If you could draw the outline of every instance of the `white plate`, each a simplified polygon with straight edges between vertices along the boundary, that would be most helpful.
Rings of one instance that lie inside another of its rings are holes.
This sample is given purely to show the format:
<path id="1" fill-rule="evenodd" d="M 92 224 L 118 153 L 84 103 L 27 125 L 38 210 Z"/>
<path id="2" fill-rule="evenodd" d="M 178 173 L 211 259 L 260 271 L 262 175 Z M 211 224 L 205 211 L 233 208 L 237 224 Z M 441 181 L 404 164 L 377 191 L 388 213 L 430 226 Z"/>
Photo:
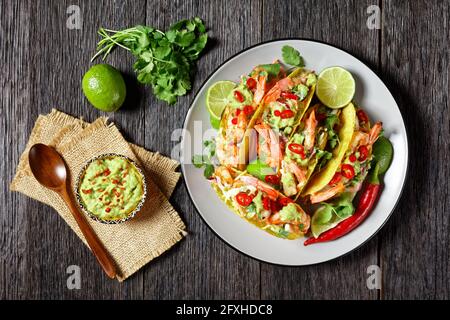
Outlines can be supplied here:
<path id="1" fill-rule="evenodd" d="M 357 248 L 374 235 L 386 222 L 397 204 L 405 182 L 408 160 L 408 146 L 406 130 L 400 111 L 392 95 L 377 75 L 358 59 L 340 49 L 326 44 L 308 40 L 289 39 L 267 42 L 247 49 L 234 56 L 221 65 L 205 82 L 198 92 L 186 117 L 181 145 L 182 163 L 181 167 L 188 191 L 195 206 L 207 225 L 223 240 L 237 250 L 252 257 L 266 262 L 283 265 L 297 266 L 321 263 L 341 256 Z M 394 146 L 394 155 L 392 165 L 384 177 L 384 189 L 379 200 L 370 216 L 357 228 L 347 235 L 332 242 L 303 246 L 304 239 L 292 240 L 279 239 L 259 229 L 238 216 L 227 208 L 219 199 L 207 180 L 203 176 L 203 171 L 188 163 L 192 155 L 200 153 L 202 133 L 211 132 L 208 113 L 205 106 L 206 93 L 209 86 L 218 80 L 229 80 L 238 81 L 240 76 L 250 71 L 255 65 L 268 63 L 281 58 L 281 49 L 283 45 L 290 45 L 299 50 L 303 57 L 307 68 L 320 72 L 324 68 L 332 66 L 341 66 L 350 71 L 356 80 L 356 90 L 355 101 L 360 104 L 373 120 L 381 120 L 386 135 Z"/>

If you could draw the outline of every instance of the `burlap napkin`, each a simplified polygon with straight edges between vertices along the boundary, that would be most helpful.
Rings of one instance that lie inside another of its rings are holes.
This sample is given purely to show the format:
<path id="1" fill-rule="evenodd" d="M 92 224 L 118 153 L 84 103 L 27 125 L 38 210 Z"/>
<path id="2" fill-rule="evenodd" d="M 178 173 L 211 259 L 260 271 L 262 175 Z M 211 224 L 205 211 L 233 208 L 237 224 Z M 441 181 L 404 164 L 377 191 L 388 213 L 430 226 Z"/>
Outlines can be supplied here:
<path id="1" fill-rule="evenodd" d="M 106 118 L 101 118 L 90 124 L 53 109 L 49 115 L 40 115 L 36 122 L 25 150 L 20 159 L 16 174 L 10 186 L 11 190 L 21 192 L 28 196 L 53 207 L 81 239 L 86 245 L 86 242 L 70 212 L 58 195 L 41 186 L 34 178 L 31 173 L 28 162 L 28 152 L 31 146 L 36 143 L 43 143 L 53 146 L 64 158 L 70 170 L 72 177 L 72 186 L 84 163 L 95 156 L 106 153 L 117 153 L 125 155 L 136 161 L 145 170 L 147 185 L 147 198 L 143 208 L 134 218 L 124 223 L 116 225 L 103 224 L 87 219 L 115 261 L 120 271 L 119 281 L 123 281 L 147 263 L 167 250 L 180 240 L 186 235 L 184 224 L 167 199 L 171 194 L 180 176 L 175 170 L 178 166 L 178 162 L 149 151 L 127 142 L 113 123 L 108 124 Z"/>

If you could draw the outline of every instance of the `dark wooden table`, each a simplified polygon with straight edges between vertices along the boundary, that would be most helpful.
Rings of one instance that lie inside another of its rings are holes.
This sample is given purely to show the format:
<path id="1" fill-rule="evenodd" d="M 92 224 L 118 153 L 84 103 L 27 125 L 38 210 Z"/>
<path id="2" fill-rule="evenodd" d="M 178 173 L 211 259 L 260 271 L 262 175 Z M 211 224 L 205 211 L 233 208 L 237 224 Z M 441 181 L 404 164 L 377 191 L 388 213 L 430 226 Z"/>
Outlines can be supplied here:
<path id="1" fill-rule="evenodd" d="M 0 116 L 1 161 L 0 226 L 0 299 L 60 299 L 64 298 L 105 299 L 322 299 L 399 299 L 403 298 L 448 299 L 450 294 L 449 265 L 450 202 L 449 181 L 450 170 L 449 89 L 449 1 L 390 1 L 386 0 L 340 1 L 192 1 L 83 1 L 79 0 L 49 1 L 5 1 L 0 2 L 1 107 Z M 408 130 L 410 143 L 409 177 L 400 203 L 386 226 L 363 247 L 339 259 L 316 266 L 292 268 L 260 263 L 230 248 L 210 231 L 192 205 L 183 182 L 179 183 L 171 201 L 180 213 L 192 234 L 123 283 L 107 279 L 88 250 L 52 209 L 20 194 L 10 192 L 8 187 L 37 116 L 54 108 L 91 121 L 103 114 L 90 106 L 80 90 L 81 77 L 89 67 L 98 37 L 96 31 L 101 26 L 117 29 L 145 23 L 165 30 L 173 21 L 197 15 L 205 20 L 213 44 L 199 62 L 193 90 L 173 107 L 154 99 L 150 89 L 136 85 L 132 68 L 133 58 L 123 50 L 114 52 L 107 61 L 125 73 L 131 92 L 125 106 L 119 112 L 109 115 L 130 141 L 167 155 L 177 142 L 170 139 L 172 130 L 180 128 L 196 91 L 207 76 L 227 58 L 245 48 L 263 41 L 287 37 L 303 37 L 324 41 L 347 50 L 368 64 L 386 83 L 398 102 Z M 367 267 L 378 264 L 382 272 L 382 290 L 369 290 L 366 284 Z M 66 285 L 68 265 L 79 265 L 81 269 L 81 290 L 69 290 Z M 67 28 L 68 7 L 77 4 L 81 10 L 81 30 Z M 378 6 L 382 12 L 381 29 L 369 29 L 367 23 L 371 4 Z"/>

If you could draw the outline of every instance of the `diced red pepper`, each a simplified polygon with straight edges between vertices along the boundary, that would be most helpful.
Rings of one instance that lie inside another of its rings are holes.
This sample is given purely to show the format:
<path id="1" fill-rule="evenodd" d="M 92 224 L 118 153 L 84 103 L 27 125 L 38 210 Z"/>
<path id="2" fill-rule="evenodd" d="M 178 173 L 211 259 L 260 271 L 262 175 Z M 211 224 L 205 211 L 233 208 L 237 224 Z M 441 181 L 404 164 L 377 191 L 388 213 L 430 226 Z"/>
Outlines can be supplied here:
<path id="1" fill-rule="evenodd" d="M 288 99 L 294 100 L 298 100 L 298 96 L 295 94 L 287 92 L 282 92 L 281 95 L 281 97 Z"/>
<path id="2" fill-rule="evenodd" d="M 270 201 L 270 210 L 274 213 L 275 213 L 281 210 L 281 204 L 280 206 L 279 202 L 275 201 Z"/>
<path id="3" fill-rule="evenodd" d="M 107 176 L 112 172 L 108 169 L 106 169 L 103 174 L 105 175 L 103 176 Z"/>
<path id="4" fill-rule="evenodd" d="M 295 113 L 291 110 L 285 110 L 281 112 L 280 116 L 282 119 L 286 119 L 294 117 Z"/>
<path id="5" fill-rule="evenodd" d="M 356 111 L 358 112 L 356 113 L 358 118 L 360 122 L 365 123 L 367 123 L 369 120 L 367 115 L 364 111 L 360 109 L 360 110 Z"/>
<path id="6" fill-rule="evenodd" d="M 237 118 L 233 118 L 231 121 L 231 122 L 233 125 L 237 125 L 238 121 L 238 119 Z"/>
<path id="7" fill-rule="evenodd" d="M 349 157 L 350 162 L 355 162 L 357 160 L 355 155 L 353 154 L 352 153 Z"/>
<path id="8" fill-rule="evenodd" d="M 81 191 L 85 194 L 91 194 L 92 193 L 92 189 L 85 189 Z"/>
<path id="9" fill-rule="evenodd" d="M 355 172 L 353 166 L 352 166 L 348 164 L 343 164 L 341 167 L 341 172 L 344 177 L 350 180 L 351 179 L 355 176 Z"/>
<path id="10" fill-rule="evenodd" d="M 236 112 L 236 116 L 239 116 L 242 111 L 242 109 L 237 109 Z"/>
<path id="11" fill-rule="evenodd" d="M 302 159 L 306 158 L 305 157 L 304 149 L 303 145 L 296 143 L 291 143 L 288 145 L 288 149 L 292 152 L 297 154 L 301 156 Z"/>
<path id="12" fill-rule="evenodd" d="M 274 115 L 278 117 L 281 116 L 281 111 L 279 110 L 275 110 L 274 113 Z"/>
<path id="13" fill-rule="evenodd" d="M 263 197 L 262 200 L 264 209 L 266 210 L 270 210 L 270 199 L 267 197 Z"/>
<path id="14" fill-rule="evenodd" d="M 245 100 L 244 97 L 240 91 L 236 90 L 234 92 L 234 96 L 237 101 L 242 103 Z"/>
<path id="15" fill-rule="evenodd" d="M 281 206 L 283 207 L 289 204 L 289 203 L 293 203 L 294 201 L 291 199 L 287 197 L 280 197 L 278 201 Z"/>
<path id="16" fill-rule="evenodd" d="M 250 205 L 252 201 L 253 198 L 251 196 L 244 192 L 239 192 L 236 196 L 235 198 L 239 205 L 246 207 Z"/>
<path id="17" fill-rule="evenodd" d="M 338 172 L 337 171 L 331 180 L 331 181 L 327 184 L 331 186 L 336 184 L 340 181 L 342 177 L 340 173 Z"/>
<path id="18" fill-rule="evenodd" d="M 244 114 L 247 116 L 251 115 L 252 113 L 253 115 L 254 110 L 253 106 L 249 105 L 246 105 L 243 110 Z"/>
<path id="19" fill-rule="evenodd" d="M 265 175 L 265 180 L 268 184 L 269 183 L 277 185 L 280 183 L 280 179 L 278 175 L 268 175 L 266 177 Z"/>
<path id="20" fill-rule="evenodd" d="M 248 78 L 246 82 L 247 87 L 251 90 L 256 88 L 257 84 L 256 80 L 252 78 Z"/>
<path id="21" fill-rule="evenodd" d="M 321 121 L 327 118 L 326 114 L 324 113 L 320 113 L 320 112 L 316 114 L 316 117 L 317 121 Z"/>
<path id="22" fill-rule="evenodd" d="M 107 207 L 106 209 L 105 207 L 105 210 L 108 214 L 111 210 L 111 208 Z"/>
<path id="23" fill-rule="evenodd" d="M 366 160 L 369 154 L 369 150 L 368 150 L 367 146 L 360 146 L 358 149 L 359 153 L 360 153 L 359 157 L 359 161 L 363 161 Z"/>

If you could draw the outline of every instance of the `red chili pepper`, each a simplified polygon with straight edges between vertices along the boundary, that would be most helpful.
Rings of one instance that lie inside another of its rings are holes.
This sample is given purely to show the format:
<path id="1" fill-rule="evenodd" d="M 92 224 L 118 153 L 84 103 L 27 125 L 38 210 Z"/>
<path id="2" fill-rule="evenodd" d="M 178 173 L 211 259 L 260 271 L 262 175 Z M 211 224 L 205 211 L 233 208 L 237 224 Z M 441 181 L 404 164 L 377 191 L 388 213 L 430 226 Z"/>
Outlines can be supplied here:
<path id="1" fill-rule="evenodd" d="M 236 90 L 235 92 L 234 90 L 234 96 L 237 101 L 242 103 L 245 100 L 244 97 L 240 91 Z"/>
<path id="2" fill-rule="evenodd" d="M 316 238 L 311 237 L 304 242 L 305 246 L 316 243 L 323 242 L 331 241 L 339 238 L 345 235 L 354 229 L 362 223 L 367 217 L 371 212 L 378 197 L 380 189 L 380 184 L 377 177 L 366 185 L 362 193 L 359 201 L 358 206 L 354 214 L 350 217 L 340 223 L 335 227 L 321 234 Z"/>
<path id="3" fill-rule="evenodd" d="M 341 180 L 342 176 L 339 172 L 338 173 L 337 171 L 331 180 L 328 184 L 329 186 L 333 185 L 337 183 Z"/>
<path id="4" fill-rule="evenodd" d="M 360 110 L 356 111 L 358 112 L 356 113 L 358 118 L 360 122 L 365 123 L 369 121 L 368 117 L 364 111 L 360 109 Z"/>
<path id="5" fill-rule="evenodd" d="M 238 119 L 237 118 L 233 118 L 231 121 L 232 124 L 235 125 L 238 123 Z"/>
<path id="6" fill-rule="evenodd" d="M 281 114 L 280 110 L 275 110 L 274 113 L 274 115 L 278 117 L 282 115 Z"/>
<path id="7" fill-rule="evenodd" d="M 246 207 L 250 205 L 252 201 L 253 198 L 251 196 L 244 192 L 239 192 L 236 196 L 236 201 L 237 201 L 239 205 Z"/>
<path id="8" fill-rule="evenodd" d="M 350 162 L 355 162 L 357 160 L 355 155 L 353 154 L 352 153 L 349 157 Z"/>
<path id="9" fill-rule="evenodd" d="M 268 176 L 264 176 L 266 177 L 264 178 L 267 183 L 269 183 L 277 185 L 280 183 L 280 179 L 279 176 L 275 175 L 266 175 Z"/>
<path id="10" fill-rule="evenodd" d="M 243 110 L 244 114 L 248 116 L 252 114 L 253 114 L 254 111 L 253 106 L 249 105 L 246 105 Z"/>
<path id="11" fill-rule="evenodd" d="M 107 207 L 106 209 L 105 207 L 105 210 L 107 213 L 111 211 L 111 208 Z"/>
<path id="12" fill-rule="evenodd" d="M 85 194 L 91 194 L 92 193 L 92 189 L 88 189 L 86 190 L 86 189 L 81 191 Z"/>
<path id="13" fill-rule="evenodd" d="M 287 197 L 280 197 L 278 201 L 281 206 L 283 207 L 289 204 L 289 203 L 293 203 L 294 201 L 291 199 Z"/>
<path id="14" fill-rule="evenodd" d="M 246 84 L 248 88 L 248 89 L 252 90 L 252 89 L 256 88 L 257 84 L 256 80 L 252 78 L 248 78 L 246 82 Z"/>
<path id="15" fill-rule="evenodd" d="M 107 169 L 102 173 L 106 176 L 107 176 L 112 172 L 108 169 Z"/>
<path id="16" fill-rule="evenodd" d="M 363 161 L 367 159 L 369 154 L 369 148 L 368 150 L 367 146 L 361 146 L 358 148 L 359 154 L 360 152 L 359 161 Z"/>
<path id="17" fill-rule="evenodd" d="M 287 92 L 282 92 L 281 94 L 281 98 L 282 97 L 287 99 L 298 100 L 298 96 L 295 94 Z"/>
<path id="18" fill-rule="evenodd" d="M 236 112 L 236 116 L 239 116 L 242 111 L 242 109 L 237 109 Z"/>
<path id="19" fill-rule="evenodd" d="M 304 149 L 303 145 L 295 143 L 291 143 L 288 145 L 288 149 L 292 152 L 300 155 L 303 160 L 305 158 Z"/>
<path id="20" fill-rule="evenodd" d="M 355 172 L 353 167 L 351 165 L 347 164 L 343 164 L 341 167 L 341 172 L 344 177 L 350 180 L 351 179 L 355 176 Z"/>
<path id="21" fill-rule="evenodd" d="M 266 210 L 270 210 L 270 199 L 267 197 L 263 197 L 262 200 L 264 209 Z"/>
<path id="22" fill-rule="evenodd" d="M 294 117 L 295 114 L 294 113 L 292 110 L 285 110 L 281 112 L 280 116 L 282 119 L 286 119 Z"/>

